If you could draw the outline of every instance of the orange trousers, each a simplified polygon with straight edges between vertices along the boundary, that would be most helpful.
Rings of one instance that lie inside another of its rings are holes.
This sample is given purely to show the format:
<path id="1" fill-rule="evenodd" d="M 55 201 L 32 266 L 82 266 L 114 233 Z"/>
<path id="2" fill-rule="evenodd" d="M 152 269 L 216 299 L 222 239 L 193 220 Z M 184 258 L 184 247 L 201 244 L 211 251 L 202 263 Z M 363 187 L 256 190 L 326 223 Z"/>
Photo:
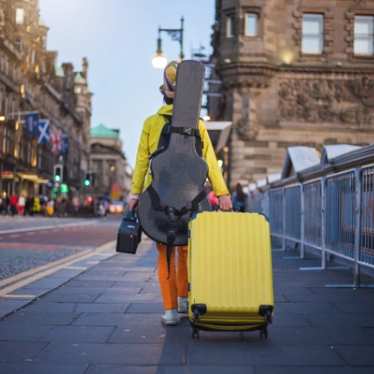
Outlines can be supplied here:
<path id="1" fill-rule="evenodd" d="M 170 260 L 170 268 L 168 272 L 167 257 L 167 248 L 164 244 L 157 243 L 158 257 L 158 275 L 161 293 L 165 310 L 177 309 L 177 297 L 188 297 L 188 285 L 187 262 L 187 254 L 188 247 L 186 246 L 175 247 L 172 252 Z M 175 261 L 177 256 L 177 262 Z"/>

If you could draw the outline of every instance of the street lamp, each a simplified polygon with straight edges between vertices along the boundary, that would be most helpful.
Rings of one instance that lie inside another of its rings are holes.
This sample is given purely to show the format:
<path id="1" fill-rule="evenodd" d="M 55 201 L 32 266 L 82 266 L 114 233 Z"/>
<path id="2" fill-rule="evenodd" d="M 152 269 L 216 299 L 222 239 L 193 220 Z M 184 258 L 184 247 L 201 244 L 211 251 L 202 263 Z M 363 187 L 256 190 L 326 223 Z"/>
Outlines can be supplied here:
<path id="1" fill-rule="evenodd" d="M 157 48 L 156 53 L 152 60 L 152 64 L 154 68 L 159 69 L 163 69 L 165 68 L 167 64 L 167 60 L 162 51 L 162 39 L 159 37 L 158 36 L 157 43 Z"/>
<path id="2" fill-rule="evenodd" d="M 180 48 L 179 58 L 182 60 L 184 59 L 183 45 L 184 31 L 184 18 L 182 17 L 180 21 L 182 26 L 178 29 L 174 29 L 164 28 L 159 27 L 158 30 L 157 46 L 156 53 L 152 60 L 152 64 L 154 68 L 159 69 L 164 69 L 167 64 L 167 60 L 163 53 L 162 48 L 162 44 L 161 33 L 164 32 L 170 36 L 173 41 L 179 42 Z"/>

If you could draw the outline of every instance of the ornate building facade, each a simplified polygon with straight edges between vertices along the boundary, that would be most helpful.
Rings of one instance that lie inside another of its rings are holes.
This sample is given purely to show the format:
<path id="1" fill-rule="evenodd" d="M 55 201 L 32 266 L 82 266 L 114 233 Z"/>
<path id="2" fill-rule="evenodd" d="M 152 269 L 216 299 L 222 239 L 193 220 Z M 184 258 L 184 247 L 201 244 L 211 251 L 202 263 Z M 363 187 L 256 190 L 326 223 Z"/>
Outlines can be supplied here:
<path id="1" fill-rule="evenodd" d="M 132 170 L 122 150 L 123 146 L 120 136 L 120 131 L 117 129 L 112 129 L 101 124 L 91 129 L 90 150 L 91 169 L 93 176 L 94 189 L 97 196 L 107 196 L 115 200 L 122 199 L 129 194 L 132 175 Z"/>
<path id="2" fill-rule="evenodd" d="M 42 189 L 44 193 L 48 182 L 52 180 L 54 167 L 57 163 L 63 165 L 63 181 L 74 190 L 79 190 L 89 166 L 89 133 L 91 117 L 91 95 L 88 85 L 88 60 L 83 59 L 81 72 L 75 72 L 72 63 L 67 63 L 57 66 L 57 52 L 47 50 L 47 37 L 48 29 L 40 20 L 38 0 L 0 0 L 0 194 L 38 194 Z M 30 113 L 36 113 L 38 117 L 48 121 L 48 141 L 41 142 L 34 130 L 27 131 L 25 117 Z M 65 150 L 61 151 L 61 136 L 64 136 Z"/>
<path id="3" fill-rule="evenodd" d="M 230 184 L 255 181 L 280 170 L 288 146 L 299 145 L 311 146 L 321 150 L 321 145 L 344 143 L 362 145 L 374 142 L 374 1 L 365 0 L 216 0 L 216 20 L 213 37 L 213 61 L 216 66 L 216 79 L 222 82 L 220 87 L 212 90 L 221 93 L 219 99 L 213 96 L 209 101 L 211 119 L 233 121 L 229 150 L 230 158 Z"/>

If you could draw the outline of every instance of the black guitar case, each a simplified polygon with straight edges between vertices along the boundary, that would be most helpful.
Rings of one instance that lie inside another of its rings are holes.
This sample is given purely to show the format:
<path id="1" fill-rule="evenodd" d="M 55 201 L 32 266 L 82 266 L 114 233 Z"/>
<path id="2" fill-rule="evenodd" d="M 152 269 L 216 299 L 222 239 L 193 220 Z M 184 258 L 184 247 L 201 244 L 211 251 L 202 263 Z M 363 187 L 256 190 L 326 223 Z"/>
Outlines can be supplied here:
<path id="1" fill-rule="evenodd" d="M 201 201 L 205 199 L 204 186 L 208 170 L 206 162 L 197 154 L 195 144 L 199 135 L 198 125 L 201 106 L 204 72 L 204 67 L 202 63 L 195 61 L 183 61 L 177 68 L 176 96 L 174 100 L 174 104 L 169 144 L 151 158 L 152 183 L 140 197 L 138 208 L 139 219 L 143 230 L 149 237 L 158 242 L 171 246 L 187 245 L 188 240 L 188 223 L 192 215 L 196 212 Z"/>

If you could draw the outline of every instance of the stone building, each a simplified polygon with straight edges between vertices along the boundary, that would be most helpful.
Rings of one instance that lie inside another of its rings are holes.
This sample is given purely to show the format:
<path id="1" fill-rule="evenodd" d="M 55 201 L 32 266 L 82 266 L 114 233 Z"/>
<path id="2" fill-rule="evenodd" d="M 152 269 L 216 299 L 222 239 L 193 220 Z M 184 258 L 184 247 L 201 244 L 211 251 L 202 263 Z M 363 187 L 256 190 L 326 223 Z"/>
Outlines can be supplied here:
<path id="1" fill-rule="evenodd" d="M 336 144 L 341 143 L 361 145 L 374 142 L 374 0 L 216 0 L 216 21 L 214 26 L 212 59 L 216 66 L 216 78 L 222 85 L 211 87 L 211 92 L 222 93 L 218 99 L 213 94 L 209 101 L 210 117 L 214 120 L 227 120 L 233 122 L 229 151 L 230 167 L 230 185 L 239 181 L 245 183 L 260 179 L 281 169 L 287 147 L 294 145 L 315 147 L 320 150 L 323 144 Z"/>
<path id="2" fill-rule="evenodd" d="M 57 52 L 47 50 L 47 37 L 48 29 L 40 19 L 38 0 L 0 0 L 0 193 L 5 194 L 35 194 L 48 192 L 47 184 L 53 177 L 54 164 L 63 164 L 63 181 L 74 191 L 80 189 L 84 176 L 88 169 L 89 157 L 89 132 L 91 117 L 91 94 L 88 87 L 88 60 L 83 59 L 81 72 L 75 72 L 72 64 L 67 63 L 57 66 Z M 34 133 L 26 130 L 25 116 L 33 111 L 41 118 L 49 121 L 50 139 L 42 144 Z M 55 138 L 58 143 L 53 146 L 51 134 L 58 134 Z M 62 137 L 64 137 L 65 149 L 62 153 Z"/>
<path id="3" fill-rule="evenodd" d="M 122 150 L 123 146 L 120 136 L 120 130 L 116 129 L 111 129 L 101 124 L 91 129 L 90 148 L 91 171 L 93 175 L 94 188 L 96 196 L 108 196 L 115 200 L 123 198 L 127 195 L 130 189 L 132 174 L 132 170 Z"/>

